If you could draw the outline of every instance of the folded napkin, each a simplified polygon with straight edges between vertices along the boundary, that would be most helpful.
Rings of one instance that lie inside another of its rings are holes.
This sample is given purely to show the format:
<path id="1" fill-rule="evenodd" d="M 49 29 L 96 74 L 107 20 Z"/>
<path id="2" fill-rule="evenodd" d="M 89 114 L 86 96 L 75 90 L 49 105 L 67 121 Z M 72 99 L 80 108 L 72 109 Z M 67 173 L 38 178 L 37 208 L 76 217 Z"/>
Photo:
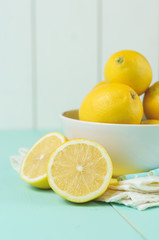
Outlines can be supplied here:
<path id="1" fill-rule="evenodd" d="M 21 148 L 18 150 L 19 154 L 20 155 L 15 155 L 10 157 L 10 161 L 12 168 L 18 172 L 19 174 L 21 165 L 23 159 L 28 151 L 29 150 L 25 148 Z"/>
<path id="2" fill-rule="evenodd" d="M 101 201 L 110 203 L 111 202 L 117 203 L 136 208 L 139 210 L 143 210 L 150 207 L 159 206 L 159 177 L 157 176 L 147 176 L 149 177 L 133 178 L 131 179 L 118 182 L 115 184 L 110 184 L 107 190 L 103 195 L 98 198 L 97 197 L 97 201 Z"/>
<path id="3" fill-rule="evenodd" d="M 96 199 L 96 201 L 100 201 L 110 203 L 115 202 L 113 203 L 117 203 L 136 208 L 139 210 L 143 210 L 150 207 L 159 206 L 159 169 L 155 169 L 153 170 L 148 172 L 135 174 L 131 174 L 119 177 L 115 180 L 111 181 L 110 185 L 106 191 L 103 195 Z M 20 148 L 19 151 L 19 155 L 15 156 L 11 156 L 10 161 L 11 164 L 14 169 L 18 172 L 20 171 L 20 167 L 23 159 L 26 154 L 29 150 L 25 148 Z"/>

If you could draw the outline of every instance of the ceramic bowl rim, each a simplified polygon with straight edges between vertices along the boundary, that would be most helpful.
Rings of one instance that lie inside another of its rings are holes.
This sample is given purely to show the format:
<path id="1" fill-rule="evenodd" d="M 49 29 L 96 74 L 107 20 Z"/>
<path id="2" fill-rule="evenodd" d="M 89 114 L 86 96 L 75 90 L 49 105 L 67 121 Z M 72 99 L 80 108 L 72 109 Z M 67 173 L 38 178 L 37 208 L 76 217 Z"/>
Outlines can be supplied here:
<path id="1" fill-rule="evenodd" d="M 79 122 L 84 124 L 95 125 L 108 126 L 112 126 L 127 127 L 141 127 L 139 128 L 143 127 L 142 128 L 146 127 L 148 128 L 152 127 L 150 128 L 155 127 L 159 127 L 159 124 L 124 124 L 108 123 L 102 123 L 96 122 L 84 121 L 77 119 L 71 118 L 67 116 L 65 116 L 65 114 L 70 112 L 77 111 L 79 110 L 77 109 L 73 109 L 65 111 L 60 114 L 60 118 L 64 119 L 68 119 L 74 122 Z"/>

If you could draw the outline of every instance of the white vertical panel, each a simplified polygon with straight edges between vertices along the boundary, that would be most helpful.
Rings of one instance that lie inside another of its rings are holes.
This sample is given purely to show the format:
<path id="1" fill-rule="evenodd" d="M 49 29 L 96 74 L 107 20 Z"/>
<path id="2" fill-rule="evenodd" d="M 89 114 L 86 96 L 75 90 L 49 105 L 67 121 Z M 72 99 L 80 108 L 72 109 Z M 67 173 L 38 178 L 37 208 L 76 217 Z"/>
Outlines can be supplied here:
<path id="1" fill-rule="evenodd" d="M 0 129 L 11 129 L 30 128 L 32 125 L 32 94 L 31 69 L 31 43 L 30 26 L 31 28 L 30 19 L 30 0 L 0 0 Z"/>
<path id="2" fill-rule="evenodd" d="M 103 77 L 103 70 L 105 63 L 112 54 L 117 51 L 126 49 L 130 49 L 138 51 L 146 57 L 150 63 L 152 68 L 153 74 L 153 81 L 159 81 L 159 64 L 158 60 L 159 48 L 158 49 L 159 43 L 159 0 L 119 0 L 103 0 L 102 5 L 103 26 L 102 37 L 102 67 L 101 71 Z"/>
<path id="3" fill-rule="evenodd" d="M 61 112 L 69 109 L 78 108 L 83 98 L 91 89 L 97 80 L 97 25 L 97 0 L 50 0 L 38 0 L 36 3 L 37 10 L 36 14 L 37 32 L 36 38 L 37 40 L 37 95 L 38 99 L 37 106 L 37 124 L 38 128 L 44 128 L 59 127 L 60 125 L 59 120 L 59 115 Z"/>

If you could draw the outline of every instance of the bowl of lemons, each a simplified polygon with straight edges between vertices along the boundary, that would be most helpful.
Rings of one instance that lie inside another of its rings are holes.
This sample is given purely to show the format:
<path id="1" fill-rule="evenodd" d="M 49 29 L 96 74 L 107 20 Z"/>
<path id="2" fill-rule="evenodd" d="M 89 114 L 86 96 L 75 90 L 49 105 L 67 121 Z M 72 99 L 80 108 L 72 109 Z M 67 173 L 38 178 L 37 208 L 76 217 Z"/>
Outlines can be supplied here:
<path id="1" fill-rule="evenodd" d="M 145 57 L 136 51 L 128 50 L 124 50 L 116 53 L 111 56 L 106 63 L 104 69 L 104 76 L 105 80 L 97 84 L 85 97 L 78 110 L 72 110 L 62 113 L 61 117 L 65 134 L 68 139 L 84 138 L 98 142 L 106 149 L 112 159 L 113 167 L 113 176 L 120 176 L 126 174 L 136 173 L 150 170 L 159 167 L 159 111 L 159 81 L 150 86 L 152 79 L 152 72 L 150 64 Z M 143 101 L 142 103 L 140 96 L 144 93 Z"/>

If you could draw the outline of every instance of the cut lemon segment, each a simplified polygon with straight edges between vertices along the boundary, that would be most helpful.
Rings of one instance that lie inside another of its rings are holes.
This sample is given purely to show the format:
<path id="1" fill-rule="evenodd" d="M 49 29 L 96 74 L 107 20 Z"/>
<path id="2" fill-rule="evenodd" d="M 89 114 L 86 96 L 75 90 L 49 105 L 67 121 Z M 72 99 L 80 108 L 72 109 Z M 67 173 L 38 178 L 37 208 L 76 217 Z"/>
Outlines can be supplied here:
<path id="1" fill-rule="evenodd" d="M 112 174 L 112 165 L 111 160 L 107 152 L 102 146 L 95 142 L 89 140 L 83 139 L 74 139 L 67 142 L 54 151 L 50 158 L 48 165 L 48 180 L 51 188 L 58 194 L 62 197 L 70 201 L 79 203 L 88 201 L 94 199 L 103 194 L 106 190 L 109 184 Z"/>
<path id="2" fill-rule="evenodd" d="M 20 171 L 20 176 L 23 180 L 32 185 L 39 188 L 43 188 L 45 189 L 50 188 L 47 177 L 47 167 L 48 161 L 52 152 L 62 144 L 67 141 L 66 137 L 61 134 L 61 133 L 56 132 L 52 132 L 45 135 L 36 142 L 26 155 L 22 163 Z"/>

